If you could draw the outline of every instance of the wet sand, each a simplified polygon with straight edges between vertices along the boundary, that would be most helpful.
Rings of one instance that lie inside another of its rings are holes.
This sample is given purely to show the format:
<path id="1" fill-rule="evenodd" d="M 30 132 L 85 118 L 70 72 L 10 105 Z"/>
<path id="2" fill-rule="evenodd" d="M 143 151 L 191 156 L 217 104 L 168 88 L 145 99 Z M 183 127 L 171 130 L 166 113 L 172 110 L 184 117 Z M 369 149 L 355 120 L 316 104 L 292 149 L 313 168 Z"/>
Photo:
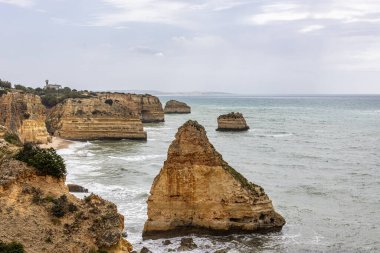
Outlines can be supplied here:
<path id="1" fill-rule="evenodd" d="M 53 148 L 57 150 L 60 149 L 64 149 L 70 147 L 68 146 L 74 142 L 57 137 L 52 137 L 52 142 L 47 144 L 44 144 L 38 145 L 42 148 Z"/>

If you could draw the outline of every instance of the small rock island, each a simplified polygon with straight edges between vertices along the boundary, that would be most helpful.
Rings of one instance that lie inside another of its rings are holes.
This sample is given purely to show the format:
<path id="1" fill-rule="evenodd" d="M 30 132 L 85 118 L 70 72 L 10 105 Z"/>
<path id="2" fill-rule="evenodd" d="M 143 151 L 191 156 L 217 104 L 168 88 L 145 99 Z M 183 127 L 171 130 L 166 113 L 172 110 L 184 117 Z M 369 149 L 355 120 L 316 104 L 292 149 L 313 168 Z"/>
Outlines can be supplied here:
<path id="1" fill-rule="evenodd" d="M 281 230 L 285 222 L 284 218 L 274 210 L 272 202 L 260 186 L 252 183 L 225 162 L 222 157 L 208 140 L 204 127 L 195 121 L 189 120 L 179 128 L 174 140 L 169 147 L 167 159 L 159 174 L 154 180 L 148 201 L 148 219 L 145 224 L 143 234 L 144 239 L 175 236 L 195 233 L 220 234 L 261 232 L 276 231 Z"/>
<path id="2" fill-rule="evenodd" d="M 187 114 L 191 113 L 191 107 L 186 104 L 186 103 L 174 100 L 169 100 L 166 104 L 164 110 L 165 113 L 168 114 Z"/>
<path id="3" fill-rule="evenodd" d="M 245 119 L 241 113 L 237 112 L 231 112 L 231 113 L 220 115 L 217 120 L 218 124 L 218 128 L 215 130 L 220 131 L 246 131 L 250 128 L 247 124 Z"/>

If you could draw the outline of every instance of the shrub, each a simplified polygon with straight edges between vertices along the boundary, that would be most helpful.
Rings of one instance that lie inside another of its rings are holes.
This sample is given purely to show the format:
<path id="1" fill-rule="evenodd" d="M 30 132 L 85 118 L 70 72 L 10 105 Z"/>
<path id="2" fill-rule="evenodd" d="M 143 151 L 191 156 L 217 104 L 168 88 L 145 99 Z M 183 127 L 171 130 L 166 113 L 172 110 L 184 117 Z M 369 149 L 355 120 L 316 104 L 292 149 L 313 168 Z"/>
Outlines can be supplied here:
<path id="1" fill-rule="evenodd" d="M 52 215 L 58 218 L 60 218 L 64 216 L 66 212 L 65 210 L 67 205 L 67 199 L 66 195 L 62 195 L 61 197 L 55 200 L 54 201 L 54 205 L 52 206 L 51 211 Z"/>
<path id="2" fill-rule="evenodd" d="M 113 102 L 113 100 L 111 99 L 106 99 L 105 102 L 107 104 L 111 106 L 112 106 Z"/>
<path id="3" fill-rule="evenodd" d="M 10 243 L 4 243 L 0 241 L 0 252 L 3 253 L 24 253 L 25 251 L 23 245 L 19 243 L 14 242 Z"/>
<path id="4" fill-rule="evenodd" d="M 23 149 L 16 155 L 16 159 L 24 162 L 38 170 L 41 175 L 49 175 L 58 178 L 60 178 L 66 175 L 66 167 L 63 158 L 59 155 L 56 152 L 53 148 L 45 149 L 40 148 L 29 143 L 24 145 Z"/>
<path id="5" fill-rule="evenodd" d="M 11 82 L 3 80 L 0 79 L 0 87 L 6 88 L 10 89 L 12 86 Z"/>
<path id="6" fill-rule="evenodd" d="M 4 140 L 9 143 L 15 145 L 19 146 L 22 145 L 20 140 L 17 134 L 12 133 L 8 132 L 6 132 L 4 136 Z"/>

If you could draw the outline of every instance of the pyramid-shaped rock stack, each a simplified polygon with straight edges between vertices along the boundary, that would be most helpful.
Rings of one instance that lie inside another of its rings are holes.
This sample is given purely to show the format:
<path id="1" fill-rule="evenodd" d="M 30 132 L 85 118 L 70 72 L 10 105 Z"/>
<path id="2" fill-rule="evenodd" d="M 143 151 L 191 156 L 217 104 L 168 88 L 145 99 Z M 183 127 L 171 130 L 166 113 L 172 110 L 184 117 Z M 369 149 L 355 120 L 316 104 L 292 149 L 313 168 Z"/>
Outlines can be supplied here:
<path id="1" fill-rule="evenodd" d="M 250 182 L 226 163 L 207 138 L 205 128 L 195 121 L 190 120 L 180 127 L 168 151 L 168 156 L 163 167 L 153 183 L 148 201 L 148 220 L 146 221 L 143 234 L 144 238 L 150 238 L 195 233 L 225 234 L 239 232 L 263 232 L 280 230 L 285 223 L 284 218 L 275 211 L 269 198 L 261 187 Z"/>

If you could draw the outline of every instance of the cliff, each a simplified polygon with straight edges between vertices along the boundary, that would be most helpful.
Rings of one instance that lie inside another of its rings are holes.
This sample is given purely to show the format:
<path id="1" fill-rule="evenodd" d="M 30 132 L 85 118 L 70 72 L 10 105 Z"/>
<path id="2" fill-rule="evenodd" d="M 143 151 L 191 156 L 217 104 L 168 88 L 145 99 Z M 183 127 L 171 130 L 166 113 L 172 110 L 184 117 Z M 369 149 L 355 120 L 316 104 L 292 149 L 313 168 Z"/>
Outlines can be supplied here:
<path id="1" fill-rule="evenodd" d="M 117 213 L 117 209 L 115 205 L 95 195 L 91 195 L 82 200 L 69 193 L 63 179 L 59 179 L 49 176 L 38 176 L 35 169 L 15 160 L 4 160 L 0 166 L 0 241 L 7 242 L 16 241 L 24 245 L 26 252 L 33 253 L 51 252 L 60 253 L 95 252 L 99 249 L 115 253 L 132 252 L 132 245 L 121 236 L 124 228 L 123 216 Z"/>
<path id="2" fill-rule="evenodd" d="M 227 234 L 233 232 L 261 232 L 281 230 L 285 222 L 282 216 L 275 212 L 271 201 L 261 186 L 251 183 L 226 163 L 207 138 L 205 129 L 195 121 L 187 121 L 178 131 L 168 150 L 168 156 L 163 167 L 153 183 L 148 201 L 148 219 L 145 224 L 143 234 L 144 238 L 171 236 L 196 232 L 200 233 Z"/>
<path id="3" fill-rule="evenodd" d="M 245 131 L 249 129 L 249 127 L 246 122 L 245 119 L 241 113 L 238 113 L 233 112 L 224 115 L 220 115 L 217 120 L 218 124 L 218 128 L 215 130 L 220 131 Z"/>
<path id="4" fill-rule="evenodd" d="M 8 131 L 18 136 L 21 142 L 30 142 L 34 143 L 45 144 L 51 141 L 51 138 L 47 131 L 45 123 L 46 117 L 46 108 L 42 105 L 40 97 L 35 95 L 16 92 L 13 92 L 0 96 L 0 124 L 6 127 Z"/>
<path id="5" fill-rule="evenodd" d="M 136 114 L 139 115 L 143 123 L 151 123 L 164 122 L 164 112 L 160 100 L 155 96 L 147 94 L 141 94 L 119 93 L 98 93 L 98 96 L 104 99 L 110 99 L 114 101 L 121 103 L 127 107 Z"/>
<path id="6" fill-rule="evenodd" d="M 166 103 L 165 107 L 164 112 L 170 114 L 168 113 L 173 113 L 186 114 L 191 113 L 191 108 L 186 103 L 177 101 L 175 100 L 170 100 Z"/>
<path id="7" fill-rule="evenodd" d="M 56 106 L 49 112 L 48 121 L 49 130 L 55 135 L 65 139 L 78 140 L 109 139 L 146 139 L 147 135 L 143 128 L 139 113 L 131 106 L 127 106 L 126 102 L 105 96 L 96 96 L 98 97 L 79 99 L 67 99 L 62 103 Z M 131 102 L 132 106 L 136 104 Z"/>

